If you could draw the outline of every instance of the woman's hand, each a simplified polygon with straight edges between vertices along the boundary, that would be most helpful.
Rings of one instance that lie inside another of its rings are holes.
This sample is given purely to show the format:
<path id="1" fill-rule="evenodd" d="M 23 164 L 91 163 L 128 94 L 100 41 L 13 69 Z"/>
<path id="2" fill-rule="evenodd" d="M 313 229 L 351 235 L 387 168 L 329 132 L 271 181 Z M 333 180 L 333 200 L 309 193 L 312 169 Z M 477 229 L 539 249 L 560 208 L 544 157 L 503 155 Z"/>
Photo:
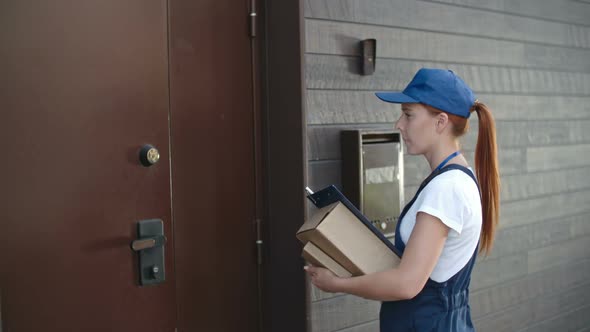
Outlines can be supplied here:
<path id="1" fill-rule="evenodd" d="M 305 270 L 311 278 L 311 282 L 317 287 L 322 290 L 326 292 L 338 292 L 336 285 L 340 278 L 327 269 L 319 267 L 315 267 L 310 265 L 304 267 Z"/>

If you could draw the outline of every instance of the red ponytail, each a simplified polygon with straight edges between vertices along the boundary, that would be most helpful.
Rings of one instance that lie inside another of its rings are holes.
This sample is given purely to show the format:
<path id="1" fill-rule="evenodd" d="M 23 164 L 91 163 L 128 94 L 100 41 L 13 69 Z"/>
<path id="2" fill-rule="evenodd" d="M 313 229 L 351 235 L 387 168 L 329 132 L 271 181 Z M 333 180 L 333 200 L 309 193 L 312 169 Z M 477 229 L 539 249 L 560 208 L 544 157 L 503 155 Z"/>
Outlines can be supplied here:
<path id="1" fill-rule="evenodd" d="M 475 168 L 480 190 L 482 209 L 482 230 L 480 238 L 480 253 L 488 254 L 492 249 L 499 218 L 499 202 L 500 188 L 499 169 L 498 165 L 495 122 L 488 107 L 477 100 L 471 110 L 477 113 L 479 120 L 479 129 L 475 152 Z M 450 121 L 453 125 L 453 134 L 457 137 L 463 136 L 468 130 L 469 124 L 467 119 L 450 113 L 446 113 Z M 425 105 L 428 110 L 434 114 L 442 112 L 435 108 Z"/>
<path id="2" fill-rule="evenodd" d="M 496 134 L 495 123 L 490 111 L 487 106 L 482 103 L 476 101 L 473 110 L 477 113 L 479 120 L 479 130 L 475 153 L 475 169 L 481 192 L 482 212 L 483 221 L 482 230 L 480 241 L 480 253 L 488 254 L 491 250 L 493 246 L 495 234 L 499 218 L 499 205 L 500 185 L 499 170 L 497 156 Z"/>

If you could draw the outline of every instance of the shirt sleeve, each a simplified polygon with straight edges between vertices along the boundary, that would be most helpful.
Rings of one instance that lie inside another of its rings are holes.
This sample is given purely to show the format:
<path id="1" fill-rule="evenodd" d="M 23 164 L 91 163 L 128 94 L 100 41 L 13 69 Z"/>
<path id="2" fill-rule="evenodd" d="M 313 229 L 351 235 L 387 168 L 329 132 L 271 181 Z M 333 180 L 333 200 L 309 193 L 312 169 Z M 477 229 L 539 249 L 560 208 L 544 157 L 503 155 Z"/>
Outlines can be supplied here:
<path id="1" fill-rule="evenodd" d="M 457 233 L 461 234 L 463 227 L 463 221 L 467 219 L 465 217 L 466 209 L 466 203 L 459 183 L 450 179 L 443 179 L 435 178 L 424 188 L 416 202 L 418 207 L 417 212 L 423 212 L 438 218 L 444 224 Z"/>

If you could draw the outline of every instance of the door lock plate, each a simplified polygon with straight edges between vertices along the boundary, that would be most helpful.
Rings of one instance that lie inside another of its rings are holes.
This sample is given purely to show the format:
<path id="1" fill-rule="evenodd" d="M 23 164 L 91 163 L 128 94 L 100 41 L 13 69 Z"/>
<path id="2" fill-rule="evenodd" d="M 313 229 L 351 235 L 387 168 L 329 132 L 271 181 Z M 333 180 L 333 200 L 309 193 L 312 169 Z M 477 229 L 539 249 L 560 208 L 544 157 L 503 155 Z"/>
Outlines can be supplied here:
<path id="1" fill-rule="evenodd" d="M 163 224 L 162 220 L 158 219 L 150 219 L 137 222 L 137 233 L 138 239 L 131 243 L 131 248 L 138 253 L 139 261 L 139 284 L 143 286 L 157 284 L 161 283 L 165 281 L 165 263 L 164 258 L 166 238 L 164 235 Z"/>

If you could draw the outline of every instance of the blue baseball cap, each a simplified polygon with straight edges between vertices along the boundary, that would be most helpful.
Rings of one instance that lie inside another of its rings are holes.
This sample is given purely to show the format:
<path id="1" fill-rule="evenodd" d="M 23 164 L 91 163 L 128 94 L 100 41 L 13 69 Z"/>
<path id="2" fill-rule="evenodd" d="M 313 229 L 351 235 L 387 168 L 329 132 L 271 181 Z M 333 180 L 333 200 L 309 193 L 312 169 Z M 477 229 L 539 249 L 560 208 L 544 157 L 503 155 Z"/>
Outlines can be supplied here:
<path id="1" fill-rule="evenodd" d="M 474 104 L 476 99 L 472 90 L 467 86 L 463 80 L 450 70 L 422 68 L 417 72 L 412 80 L 402 92 L 380 92 L 376 93 L 377 97 L 384 101 L 392 103 L 422 103 L 431 106 L 447 113 L 453 114 L 465 118 L 469 118 L 471 108 Z"/>

